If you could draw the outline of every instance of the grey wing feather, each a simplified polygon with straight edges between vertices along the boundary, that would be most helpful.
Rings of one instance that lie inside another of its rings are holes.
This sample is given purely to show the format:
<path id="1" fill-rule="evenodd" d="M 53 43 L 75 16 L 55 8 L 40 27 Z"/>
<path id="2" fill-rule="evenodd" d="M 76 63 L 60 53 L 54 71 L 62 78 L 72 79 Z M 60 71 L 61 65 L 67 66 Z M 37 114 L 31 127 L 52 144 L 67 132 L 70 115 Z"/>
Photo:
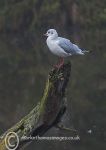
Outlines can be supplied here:
<path id="1" fill-rule="evenodd" d="M 58 37 L 58 43 L 61 48 L 63 48 L 66 53 L 74 54 L 79 53 L 80 50 L 78 46 L 70 42 L 70 40 L 64 38 Z"/>

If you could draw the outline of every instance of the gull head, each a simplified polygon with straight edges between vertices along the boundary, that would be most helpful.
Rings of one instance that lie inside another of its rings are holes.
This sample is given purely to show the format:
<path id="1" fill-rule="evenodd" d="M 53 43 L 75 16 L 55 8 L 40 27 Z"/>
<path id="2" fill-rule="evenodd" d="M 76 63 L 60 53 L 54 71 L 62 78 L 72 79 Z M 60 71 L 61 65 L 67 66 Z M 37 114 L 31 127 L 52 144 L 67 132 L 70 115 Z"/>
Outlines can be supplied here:
<path id="1" fill-rule="evenodd" d="M 45 33 L 47 34 L 43 34 L 46 36 L 52 39 L 54 39 L 58 37 L 58 34 L 56 30 L 54 29 L 50 29 Z"/>

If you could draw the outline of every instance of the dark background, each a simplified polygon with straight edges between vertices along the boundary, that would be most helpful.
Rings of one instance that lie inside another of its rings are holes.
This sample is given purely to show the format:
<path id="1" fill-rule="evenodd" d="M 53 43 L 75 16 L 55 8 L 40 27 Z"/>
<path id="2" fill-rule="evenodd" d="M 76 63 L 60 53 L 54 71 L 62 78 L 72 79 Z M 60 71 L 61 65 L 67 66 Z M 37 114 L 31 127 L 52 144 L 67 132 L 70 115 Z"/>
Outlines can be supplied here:
<path id="1" fill-rule="evenodd" d="M 106 0 L 0 0 L 0 134 L 20 120 L 24 116 L 35 106 L 42 96 L 48 74 L 52 66 L 57 61 L 57 57 L 51 54 L 46 45 L 44 36 L 42 35 L 50 28 L 54 28 L 58 31 L 59 35 L 68 38 L 73 42 L 81 46 L 80 47 L 90 51 L 90 53 L 85 56 L 73 56 L 66 59 L 66 62 L 71 59 L 72 67 L 72 73 L 67 92 L 68 98 L 68 111 L 63 121 L 66 126 L 70 127 L 72 126 L 81 132 L 82 136 L 80 141 L 41 141 L 33 142 L 26 150 L 32 150 L 37 149 L 41 150 L 45 149 L 56 150 L 60 149 L 65 150 L 73 149 L 72 150 L 106 150 L 106 77 L 106 8 Z M 52 128 L 45 136 L 72 136 L 74 134 Z M 86 133 L 89 129 L 93 130 L 91 134 Z"/>

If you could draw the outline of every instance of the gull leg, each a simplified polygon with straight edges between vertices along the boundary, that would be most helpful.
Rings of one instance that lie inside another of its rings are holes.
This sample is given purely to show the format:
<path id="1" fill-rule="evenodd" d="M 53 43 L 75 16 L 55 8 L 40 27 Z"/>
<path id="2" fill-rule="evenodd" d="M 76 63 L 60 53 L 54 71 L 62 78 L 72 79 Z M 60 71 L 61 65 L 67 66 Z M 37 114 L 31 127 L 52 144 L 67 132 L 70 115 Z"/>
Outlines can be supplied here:
<path id="1" fill-rule="evenodd" d="M 60 60 L 59 69 L 64 63 L 64 58 L 61 57 Z"/>
<path id="2" fill-rule="evenodd" d="M 56 65 L 54 66 L 59 69 L 60 67 L 61 69 L 61 67 L 64 63 L 64 58 L 60 57 L 59 59 L 59 63 Z"/>

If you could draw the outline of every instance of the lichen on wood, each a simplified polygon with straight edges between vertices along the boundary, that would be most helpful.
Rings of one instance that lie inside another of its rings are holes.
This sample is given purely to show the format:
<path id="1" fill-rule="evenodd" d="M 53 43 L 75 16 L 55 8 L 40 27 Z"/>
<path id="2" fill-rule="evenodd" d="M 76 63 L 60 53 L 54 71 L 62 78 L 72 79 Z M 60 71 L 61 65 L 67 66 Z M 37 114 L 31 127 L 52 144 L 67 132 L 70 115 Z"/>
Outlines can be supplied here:
<path id="1" fill-rule="evenodd" d="M 6 150 L 5 140 L 5 136 L 10 132 L 14 132 L 18 135 L 19 139 L 19 145 L 17 149 L 19 149 L 25 145 L 26 143 L 31 143 L 31 141 L 29 142 L 29 141 L 22 138 L 22 137 L 27 136 L 25 137 L 34 136 L 38 136 L 36 135 L 42 136 L 46 131 L 60 122 L 63 115 L 66 109 L 65 91 L 69 80 L 71 69 L 71 64 L 69 63 L 62 65 L 61 68 L 54 68 L 50 71 L 46 84 L 43 96 L 41 100 L 35 108 L 26 116 L 20 121 L 11 128 L 6 131 L 2 136 L 1 140 L 0 141 L 0 150 Z M 16 142 L 14 138 L 13 144 L 14 143 Z"/>

